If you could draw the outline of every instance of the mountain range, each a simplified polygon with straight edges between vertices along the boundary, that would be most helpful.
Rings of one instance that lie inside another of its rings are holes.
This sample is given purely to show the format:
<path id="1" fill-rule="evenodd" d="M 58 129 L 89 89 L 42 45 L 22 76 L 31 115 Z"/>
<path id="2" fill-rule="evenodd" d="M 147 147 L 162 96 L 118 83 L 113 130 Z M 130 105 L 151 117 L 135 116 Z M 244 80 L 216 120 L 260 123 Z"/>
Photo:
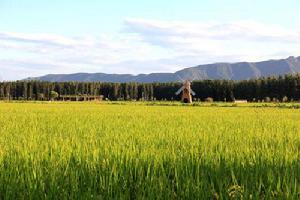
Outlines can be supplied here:
<path id="1" fill-rule="evenodd" d="M 169 82 L 188 79 L 191 80 L 204 80 L 209 79 L 214 80 L 218 79 L 229 80 L 245 80 L 262 77 L 274 76 L 297 73 L 300 73 L 300 57 L 295 57 L 291 56 L 286 59 L 262 61 L 263 62 L 249 62 L 227 63 L 220 63 L 201 65 L 183 69 L 174 73 L 157 73 L 133 75 L 129 74 L 116 74 L 94 73 L 59 74 L 49 74 L 44 76 L 25 79 L 28 80 L 35 80 L 55 82 L 66 82 L 70 81 L 87 82 L 142 82 L 146 83 L 157 82 Z"/>

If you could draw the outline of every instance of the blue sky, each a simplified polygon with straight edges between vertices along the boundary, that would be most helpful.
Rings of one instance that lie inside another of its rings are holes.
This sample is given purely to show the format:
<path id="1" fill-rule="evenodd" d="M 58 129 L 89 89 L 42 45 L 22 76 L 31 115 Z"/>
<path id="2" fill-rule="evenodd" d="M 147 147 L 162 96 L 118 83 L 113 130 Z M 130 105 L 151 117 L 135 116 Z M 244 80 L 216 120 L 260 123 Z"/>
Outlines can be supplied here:
<path id="1" fill-rule="evenodd" d="M 128 0 L 124 1 L 116 0 L 76 0 L 0 0 L 0 80 L 14 80 L 31 76 L 36 76 L 53 73 L 97 72 L 112 73 L 128 73 L 173 72 L 179 69 L 200 64 L 215 62 L 257 61 L 267 59 L 274 59 L 300 55 L 300 17 L 298 13 L 300 2 L 295 0 L 203 0 L 175 0 L 171 1 L 147 0 Z"/>

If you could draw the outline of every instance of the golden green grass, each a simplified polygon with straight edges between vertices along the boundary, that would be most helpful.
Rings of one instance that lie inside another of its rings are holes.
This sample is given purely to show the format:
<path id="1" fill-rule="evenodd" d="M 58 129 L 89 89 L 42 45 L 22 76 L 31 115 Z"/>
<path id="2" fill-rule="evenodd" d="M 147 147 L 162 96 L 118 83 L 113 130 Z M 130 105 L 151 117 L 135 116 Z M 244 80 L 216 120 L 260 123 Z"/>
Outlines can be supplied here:
<path id="1" fill-rule="evenodd" d="M 157 106 L 148 106 L 141 104 L 115 105 L 99 103 L 0 103 L 0 199 L 243 199 L 300 199 L 300 109 L 240 107 Z"/>

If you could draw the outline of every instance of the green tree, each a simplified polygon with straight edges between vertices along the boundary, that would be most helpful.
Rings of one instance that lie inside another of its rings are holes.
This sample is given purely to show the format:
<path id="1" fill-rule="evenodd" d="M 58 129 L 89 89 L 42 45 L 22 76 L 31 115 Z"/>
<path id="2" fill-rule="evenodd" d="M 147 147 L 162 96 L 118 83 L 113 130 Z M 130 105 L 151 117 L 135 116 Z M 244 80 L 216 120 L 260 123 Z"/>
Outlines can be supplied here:
<path id="1" fill-rule="evenodd" d="M 55 91 L 51 91 L 50 94 L 51 101 L 52 100 L 56 100 L 58 98 L 59 94 Z"/>

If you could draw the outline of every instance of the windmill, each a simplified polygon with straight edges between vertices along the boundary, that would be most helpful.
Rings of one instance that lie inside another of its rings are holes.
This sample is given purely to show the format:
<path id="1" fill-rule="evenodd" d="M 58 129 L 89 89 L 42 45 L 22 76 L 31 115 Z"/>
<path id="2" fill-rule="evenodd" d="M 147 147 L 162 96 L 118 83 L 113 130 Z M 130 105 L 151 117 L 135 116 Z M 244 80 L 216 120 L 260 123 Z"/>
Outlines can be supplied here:
<path id="1" fill-rule="evenodd" d="M 185 81 L 180 78 L 182 80 L 183 84 L 183 86 L 174 94 L 179 95 L 181 93 L 182 93 L 182 97 L 181 98 L 182 102 L 187 103 L 192 103 L 192 96 L 196 95 L 196 94 L 191 88 L 191 81 L 187 80 L 185 80 Z"/>

